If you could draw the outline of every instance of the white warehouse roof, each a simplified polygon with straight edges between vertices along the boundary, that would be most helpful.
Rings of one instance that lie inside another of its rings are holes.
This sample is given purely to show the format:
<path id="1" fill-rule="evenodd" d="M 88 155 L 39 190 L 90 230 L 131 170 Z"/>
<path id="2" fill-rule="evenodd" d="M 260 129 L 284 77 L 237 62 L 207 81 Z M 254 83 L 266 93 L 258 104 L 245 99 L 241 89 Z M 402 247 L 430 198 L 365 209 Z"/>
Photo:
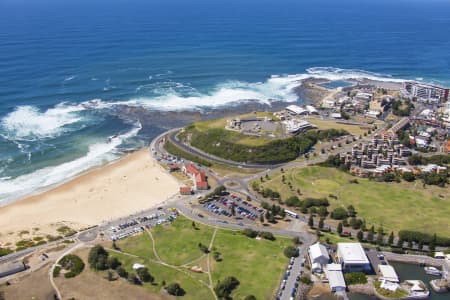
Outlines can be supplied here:
<path id="1" fill-rule="evenodd" d="M 381 263 L 378 267 L 382 278 L 383 280 L 396 283 L 399 283 L 399 279 L 397 274 L 396 273 L 394 268 L 390 265 L 381 265 Z"/>
<path id="2" fill-rule="evenodd" d="M 311 260 L 314 261 L 315 261 L 316 258 L 323 257 L 329 260 L 329 256 L 326 247 L 318 242 L 309 247 L 309 255 L 311 256 Z"/>
<path id="3" fill-rule="evenodd" d="M 314 107 L 310 105 L 306 105 L 306 108 L 308 112 L 312 114 L 314 113 L 318 113 L 317 109 Z"/>
<path id="4" fill-rule="evenodd" d="M 325 269 L 326 274 L 329 282 L 330 287 L 332 291 L 341 290 L 345 290 L 346 286 L 345 280 L 342 272 L 341 267 L 339 264 L 328 264 Z"/>
<path id="5" fill-rule="evenodd" d="M 299 115 L 302 114 L 309 112 L 305 109 L 299 106 L 295 105 L 290 105 L 286 107 L 286 110 L 288 110 L 294 113 Z"/>
<path id="6" fill-rule="evenodd" d="M 369 264 L 369 261 L 361 244 L 359 243 L 338 243 L 337 245 L 338 249 L 337 252 L 342 262 L 346 263 L 347 264 Z"/>

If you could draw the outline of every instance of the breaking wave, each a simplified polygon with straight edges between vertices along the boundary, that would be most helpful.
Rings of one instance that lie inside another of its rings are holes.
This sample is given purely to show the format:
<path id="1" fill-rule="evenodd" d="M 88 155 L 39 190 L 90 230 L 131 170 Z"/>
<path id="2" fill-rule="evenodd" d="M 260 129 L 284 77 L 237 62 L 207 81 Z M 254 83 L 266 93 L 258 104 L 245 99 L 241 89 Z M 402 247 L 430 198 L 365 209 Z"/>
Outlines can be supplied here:
<path id="1" fill-rule="evenodd" d="M 19 106 L 12 112 L 3 117 L 0 122 L 1 131 L 3 136 L 8 139 L 19 140 L 32 140 L 53 137 L 55 137 L 71 129 L 67 126 L 84 120 L 78 113 L 84 109 L 81 105 L 67 105 L 62 103 L 43 112 L 39 110 L 39 108 L 32 106 Z"/>
<path id="2" fill-rule="evenodd" d="M 0 202 L 6 201 L 22 197 L 35 191 L 45 189 L 62 182 L 66 181 L 75 176 L 91 168 L 116 159 L 119 155 L 116 151 L 117 147 L 127 140 L 137 135 L 142 127 L 139 122 L 136 126 L 126 133 L 110 138 L 107 142 L 92 144 L 85 156 L 76 159 L 56 166 L 51 166 L 40 169 L 28 174 L 22 175 L 13 179 L 5 178 L 0 178 Z"/>

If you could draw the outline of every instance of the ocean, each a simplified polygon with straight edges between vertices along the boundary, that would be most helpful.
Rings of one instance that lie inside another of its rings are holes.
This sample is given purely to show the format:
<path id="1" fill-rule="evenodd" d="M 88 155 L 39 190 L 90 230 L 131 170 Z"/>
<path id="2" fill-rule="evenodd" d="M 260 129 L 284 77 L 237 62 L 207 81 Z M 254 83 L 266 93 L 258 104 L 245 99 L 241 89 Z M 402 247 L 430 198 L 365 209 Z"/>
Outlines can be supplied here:
<path id="1" fill-rule="evenodd" d="M 143 109 L 154 113 L 172 111 L 198 111 L 204 113 L 253 101 L 269 105 L 274 101 L 303 102 L 291 90 L 308 77 L 342 81 L 352 78 L 367 78 L 383 80 L 399 80 L 412 79 L 450 86 L 450 2 L 437 0 L 343 0 L 339 1 L 329 0 L 241 0 L 215 1 L 149 0 L 111 1 L 0 0 L 0 204 L 65 181 L 88 169 L 115 160 L 127 151 L 145 146 L 155 135 L 177 123 L 169 118 L 163 125 L 158 117 L 144 120 L 129 113 L 136 109 Z"/>

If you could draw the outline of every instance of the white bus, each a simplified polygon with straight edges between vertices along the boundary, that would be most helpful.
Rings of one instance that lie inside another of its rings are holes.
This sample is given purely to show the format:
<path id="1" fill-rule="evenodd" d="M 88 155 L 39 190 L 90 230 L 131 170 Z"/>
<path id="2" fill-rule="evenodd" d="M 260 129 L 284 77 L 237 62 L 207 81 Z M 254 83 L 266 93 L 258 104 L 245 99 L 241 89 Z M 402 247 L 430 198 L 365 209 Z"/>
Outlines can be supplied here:
<path id="1" fill-rule="evenodd" d="M 298 219 L 298 214 L 289 210 L 285 210 L 286 215 L 290 216 L 290 217 Z"/>

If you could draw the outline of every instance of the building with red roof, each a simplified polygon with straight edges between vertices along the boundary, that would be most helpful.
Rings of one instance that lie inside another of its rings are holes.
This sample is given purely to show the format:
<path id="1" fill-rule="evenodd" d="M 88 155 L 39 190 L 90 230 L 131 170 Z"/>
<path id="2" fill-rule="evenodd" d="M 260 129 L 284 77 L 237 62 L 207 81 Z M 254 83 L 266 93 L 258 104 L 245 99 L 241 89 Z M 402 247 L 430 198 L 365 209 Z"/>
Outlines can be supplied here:
<path id="1" fill-rule="evenodd" d="M 195 165 L 191 164 L 185 164 L 182 169 L 184 174 L 191 177 L 192 180 L 194 184 L 194 188 L 197 190 L 205 190 L 209 189 L 209 186 L 207 180 L 207 176 L 196 167 Z"/>
<path id="2" fill-rule="evenodd" d="M 192 193 L 192 188 L 190 187 L 180 187 L 180 194 L 185 195 L 191 195 Z"/>

